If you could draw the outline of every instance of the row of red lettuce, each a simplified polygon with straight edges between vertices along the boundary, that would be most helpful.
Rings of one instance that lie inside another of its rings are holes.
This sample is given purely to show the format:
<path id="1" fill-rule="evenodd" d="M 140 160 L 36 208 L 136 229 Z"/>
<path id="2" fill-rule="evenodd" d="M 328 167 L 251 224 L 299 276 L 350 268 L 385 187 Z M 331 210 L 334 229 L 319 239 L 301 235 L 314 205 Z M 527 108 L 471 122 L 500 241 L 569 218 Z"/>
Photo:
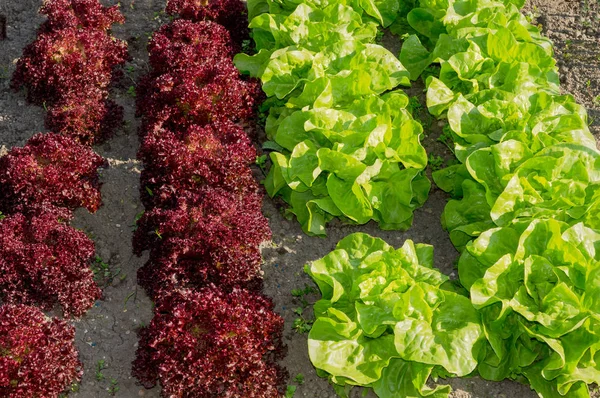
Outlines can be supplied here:
<path id="1" fill-rule="evenodd" d="M 214 1 L 204 5 L 188 0 L 172 0 L 167 3 L 167 13 L 181 17 L 155 31 L 148 46 L 151 72 L 142 79 L 137 88 L 137 112 L 142 118 L 139 157 L 144 166 L 140 186 L 141 198 L 146 210 L 138 221 L 133 243 L 136 254 L 149 250 L 149 261 L 138 271 L 138 280 L 156 304 L 154 317 L 148 327 L 141 331 L 139 348 L 132 372 L 147 388 L 161 383 L 163 397 L 278 397 L 284 394 L 286 373 L 276 362 L 283 354 L 282 333 L 284 320 L 273 311 L 273 303 L 261 293 L 262 283 L 260 243 L 270 238 L 271 233 L 266 219 L 261 212 L 262 193 L 250 166 L 256 159 L 256 151 L 246 131 L 251 129 L 255 106 L 262 98 L 259 82 L 240 77 L 231 60 L 248 35 L 245 5 L 238 0 Z"/>
<path id="2" fill-rule="evenodd" d="M 98 169 L 106 166 L 106 161 L 89 147 L 107 138 L 122 121 L 122 108 L 108 98 L 108 87 L 119 74 L 115 68 L 128 60 L 127 44 L 111 36 L 109 29 L 115 23 L 123 23 L 124 19 L 116 7 L 104 7 L 96 0 L 46 0 L 40 11 L 48 19 L 39 28 L 36 39 L 25 48 L 13 76 L 12 87 L 16 90 L 24 88 L 28 102 L 45 107 L 47 111 L 45 126 L 52 132 L 36 134 L 22 148 L 12 148 L 0 161 L 0 299 L 3 304 L 0 308 L 0 396 L 13 398 L 28 397 L 56 397 L 81 377 L 82 369 L 74 343 L 75 329 L 64 320 L 46 317 L 42 311 L 61 306 L 65 317 L 83 315 L 101 295 L 90 266 L 95 250 L 93 241 L 83 232 L 70 225 L 74 210 L 83 207 L 93 213 L 102 205 Z"/>

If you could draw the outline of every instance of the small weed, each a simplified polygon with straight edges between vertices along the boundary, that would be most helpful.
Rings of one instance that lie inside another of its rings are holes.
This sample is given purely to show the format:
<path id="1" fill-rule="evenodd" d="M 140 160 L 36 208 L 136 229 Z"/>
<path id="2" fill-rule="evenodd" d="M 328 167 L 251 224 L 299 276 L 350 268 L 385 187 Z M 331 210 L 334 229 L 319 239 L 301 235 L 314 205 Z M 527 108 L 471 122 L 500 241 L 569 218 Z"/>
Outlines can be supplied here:
<path id="1" fill-rule="evenodd" d="M 266 167 L 267 155 L 264 154 L 260 156 L 257 156 L 255 161 L 256 165 L 258 165 L 263 172 L 266 171 Z"/>
<path id="2" fill-rule="evenodd" d="M 288 385 L 286 390 L 285 397 L 286 398 L 293 398 L 297 388 L 297 386 L 289 385 Z"/>
<path id="3" fill-rule="evenodd" d="M 95 278 L 100 278 L 104 279 L 113 277 L 111 272 L 109 264 L 104 262 L 100 256 L 96 255 L 96 256 L 91 266 L 91 268 L 94 273 Z"/>
<path id="4" fill-rule="evenodd" d="M 251 46 L 251 41 L 250 39 L 246 39 L 242 41 L 242 51 L 245 52 L 249 51 L 249 50 Z"/>
<path id="5" fill-rule="evenodd" d="M 303 311 L 299 308 L 297 308 L 293 310 L 295 314 L 299 315 L 299 317 L 295 319 L 293 324 L 293 328 L 297 333 L 302 334 L 308 333 L 311 329 L 314 322 L 314 320 L 308 319 L 303 316 Z"/>
<path id="6" fill-rule="evenodd" d="M 584 0 L 584 3 L 582 9 L 581 9 L 583 13 L 587 15 L 590 11 L 590 7 L 587 0 Z"/>
<path id="7" fill-rule="evenodd" d="M 153 17 L 152 19 L 162 24 L 163 22 L 164 24 L 165 19 L 168 19 L 168 16 L 164 10 L 160 10 L 162 11 L 158 11 L 154 12 Z"/>
<path id="8" fill-rule="evenodd" d="M 136 98 L 136 90 L 135 86 L 130 86 L 127 91 L 127 94 L 133 98 Z"/>
<path id="9" fill-rule="evenodd" d="M 285 398 L 289 398 L 293 397 L 297 389 L 297 386 L 293 385 L 288 385 L 286 391 Z M 294 381 L 299 385 L 300 385 L 304 384 L 305 378 L 304 380 L 304 376 L 301 372 L 295 376 Z"/>
<path id="10" fill-rule="evenodd" d="M 72 392 L 77 393 L 75 392 L 79 392 L 80 388 L 80 385 L 76 382 L 72 384 L 71 385 L 67 390 L 59 395 L 59 398 L 67 398 L 69 393 Z"/>
<path id="11" fill-rule="evenodd" d="M 102 372 L 103 370 L 107 369 L 107 367 L 105 361 L 106 360 L 99 360 L 97 363 L 95 376 L 97 381 L 102 381 L 106 378 L 105 377 Z"/>
<path id="12" fill-rule="evenodd" d="M 256 53 L 255 49 L 252 45 L 252 40 L 248 39 L 242 41 L 242 52 L 249 55 L 252 55 Z"/>
<path id="13" fill-rule="evenodd" d="M 132 228 L 132 231 L 136 231 L 138 228 L 138 222 L 144 214 L 144 211 L 140 212 L 135 216 L 133 225 L 129 226 Z"/>
<path id="14" fill-rule="evenodd" d="M 116 394 L 120 389 L 120 388 L 118 385 L 118 381 L 115 379 L 111 378 L 110 383 L 110 387 L 109 385 L 108 391 L 111 396 L 115 396 Z"/>
<path id="15" fill-rule="evenodd" d="M 380 43 L 382 42 L 383 37 L 385 33 L 381 28 L 378 28 L 378 30 L 375 37 L 375 43 L 379 44 Z"/>
<path id="16" fill-rule="evenodd" d="M 119 281 L 123 281 L 127 276 L 126 274 L 121 274 L 121 269 L 117 267 L 116 271 L 113 271 L 108 263 L 105 263 L 100 256 L 96 255 L 96 256 L 91 266 L 96 282 L 101 283 L 108 285 L 112 284 L 115 278 L 119 277 Z"/>
<path id="17" fill-rule="evenodd" d="M 600 107 L 600 95 L 596 96 L 593 100 L 593 104 L 597 107 Z"/>
<path id="18" fill-rule="evenodd" d="M 407 106 L 407 109 L 413 114 L 417 112 L 417 113 L 421 111 L 423 107 L 417 96 L 413 96 L 409 98 L 409 102 Z"/>
<path id="19" fill-rule="evenodd" d="M 424 129 L 423 133 L 427 136 L 431 133 L 433 124 L 435 120 L 434 117 L 429 114 L 429 112 L 425 112 L 424 116 L 422 118 L 421 123 Z"/>
<path id="20" fill-rule="evenodd" d="M 311 330 L 314 320 L 303 316 L 306 308 L 310 305 L 305 296 L 316 293 L 316 288 L 306 285 L 305 285 L 304 289 L 293 289 L 291 293 L 293 297 L 294 297 L 300 300 L 301 307 L 294 308 L 293 311 L 298 317 L 294 321 L 293 325 L 293 329 L 298 333 L 302 334 L 307 333 Z"/>
<path id="21" fill-rule="evenodd" d="M 300 374 L 297 374 L 295 378 L 294 377 L 295 382 L 299 384 L 300 385 L 304 384 L 305 378 L 303 374 L 302 373 L 298 373 Z"/>
<path id="22" fill-rule="evenodd" d="M 443 167 L 444 160 L 441 156 L 437 155 L 429 154 L 428 158 L 428 162 L 430 166 L 433 171 L 439 170 Z"/>
<path id="23" fill-rule="evenodd" d="M 134 301 L 134 303 L 137 297 L 137 289 L 132 292 L 124 299 L 124 303 L 123 310 L 125 313 L 127 310 L 127 304 L 132 297 L 133 297 Z"/>
<path id="24" fill-rule="evenodd" d="M 421 77 L 424 83 L 426 83 L 428 77 L 431 76 L 438 77 L 440 73 L 441 67 L 437 64 L 431 64 L 422 72 Z"/>
<path id="25" fill-rule="evenodd" d="M 146 185 L 145 189 L 149 196 L 152 196 L 150 197 L 154 196 L 153 191 L 147 186 Z"/>
<path id="26" fill-rule="evenodd" d="M 293 289 L 291 292 L 292 296 L 301 300 L 301 305 L 302 303 L 303 308 L 306 308 L 309 304 L 307 300 L 306 301 L 305 296 L 312 294 L 317 293 L 317 291 L 314 287 L 306 285 L 304 289 Z"/>
<path id="27" fill-rule="evenodd" d="M 6 216 L 2 214 L 4 213 L 0 212 L 0 221 L 4 219 Z"/>
<path id="28" fill-rule="evenodd" d="M 293 289 L 291 292 L 292 296 L 297 297 L 302 297 L 302 296 L 311 294 L 317 292 L 315 288 L 307 285 L 306 284 L 304 289 Z"/>
<path id="29" fill-rule="evenodd" d="M 445 125 L 443 129 L 442 133 L 437 139 L 438 142 L 442 143 L 447 146 L 450 150 L 453 150 L 453 141 L 451 131 L 449 125 Z"/>

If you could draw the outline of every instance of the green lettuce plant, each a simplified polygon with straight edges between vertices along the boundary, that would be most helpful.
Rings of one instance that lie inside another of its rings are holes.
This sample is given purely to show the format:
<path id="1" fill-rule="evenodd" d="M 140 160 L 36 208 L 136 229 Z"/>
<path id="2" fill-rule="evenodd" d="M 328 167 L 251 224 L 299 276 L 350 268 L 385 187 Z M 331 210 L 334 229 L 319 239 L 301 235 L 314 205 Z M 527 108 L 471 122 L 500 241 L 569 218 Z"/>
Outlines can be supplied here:
<path id="1" fill-rule="evenodd" d="M 468 244 L 459 264 L 460 279 L 464 286 L 470 289 L 472 303 L 480 310 L 489 343 L 478 366 L 478 372 L 486 379 L 499 380 L 523 374 L 542 397 L 589 397 L 587 384 L 598 382 L 600 375 L 600 363 L 598 359 L 600 344 L 600 252 L 600 233 L 580 223 L 570 226 L 566 223 L 550 219 L 537 219 L 526 225 L 510 226 L 489 229 Z"/>
<path id="2" fill-rule="evenodd" d="M 391 52 L 374 43 L 379 25 L 388 26 L 395 18 L 400 5 L 393 1 L 324 2 L 262 1 L 249 1 L 250 24 L 258 53 L 254 55 L 238 54 L 235 59 L 236 66 L 242 71 L 261 79 L 263 89 L 272 104 L 265 126 L 270 148 L 276 149 L 270 155 L 272 165 L 264 184 L 270 196 L 281 196 L 289 205 L 287 212 L 296 216 L 305 232 L 312 235 L 324 235 L 327 222 L 336 217 L 351 223 L 363 224 L 375 219 L 383 229 L 407 229 L 412 223 L 413 211 L 425 202 L 431 185 L 422 172 L 427 163 L 427 156 L 420 142 L 423 127 L 414 120 L 407 109 L 408 97 L 396 88 L 400 85 L 410 85 L 409 73 Z"/>
<path id="3" fill-rule="evenodd" d="M 466 376 L 475 370 L 479 353 L 485 338 L 479 314 L 466 296 L 449 282 L 447 277 L 433 267 L 433 247 L 407 240 L 401 248 L 395 249 L 380 239 L 356 232 L 339 242 L 336 249 L 321 259 L 308 264 L 305 271 L 315 280 L 323 296 L 314 306 L 316 319 L 309 334 L 308 346 L 310 359 L 320 375 L 329 377 L 338 387 L 338 391 L 348 391 L 348 386 L 357 385 L 372 387 L 379 397 L 448 397 L 450 386 L 429 387 L 425 384 L 430 376 L 445 375 Z"/>

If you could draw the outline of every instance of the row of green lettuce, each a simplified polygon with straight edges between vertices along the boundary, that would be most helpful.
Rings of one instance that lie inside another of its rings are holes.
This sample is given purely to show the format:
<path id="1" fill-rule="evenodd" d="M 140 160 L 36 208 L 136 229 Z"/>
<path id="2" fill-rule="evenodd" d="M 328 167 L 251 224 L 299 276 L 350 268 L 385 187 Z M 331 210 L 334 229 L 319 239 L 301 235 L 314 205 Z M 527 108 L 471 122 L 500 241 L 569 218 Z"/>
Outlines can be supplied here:
<path id="1" fill-rule="evenodd" d="M 460 163 L 435 173 L 434 182 L 454 196 L 444 210 L 442 221 L 456 247 L 462 252 L 458 266 L 460 282 L 469 291 L 472 302 L 481 315 L 487 342 L 479 357 L 478 373 L 487 380 L 526 379 L 542 397 L 589 397 L 588 384 L 600 382 L 600 154 L 589 130 L 586 110 L 569 95 L 561 95 L 552 45 L 519 11 L 525 0 L 500 0 L 440 1 L 423 0 L 405 18 L 415 33 L 408 38 L 401 52 L 400 60 L 413 59 L 411 76 L 430 62 L 440 63 L 440 76 L 427 78 L 427 106 L 432 114 L 446 118 L 454 143 L 454 152 Z"/>
<path id="2" fill-rule="evenodd" d="M 374 219 L 382 229 L 407 229 L 412 223 L 414 209 L 421 206 L 428 197 L 431 182 L 422 174 L 427 162 L 426 153 L 419 140 L 423 130 L 407 109 L 408 98 L 398 86 L 410 86 L 409 74 L 396 56 L 375 42 L 379 26 L 389 26 L 400 11 L 399 3 L 386 0 L 327 0 L 323 1 L 267 0 L 249 0 L 248 5 L 250 24 L 257 53 L 253 55 L 239 54 L 234 61 L 241 71 L 261 79 L 268 99 L 264 106 L 270 110 L 265 126 L 272 165 L 264 184 L 270 197 L 281 196 L 289 205 L 288 212 L 295 215 L 306 233 L 312 235 L 326 235 L 325 225 L 336 216 L 349 223 L 364 224 Z"/>
<path id="3" fill-rule="evenodd" d="M 347 398 L 354 385 L 372 388 L 380 398 L 448 397 L 451 389 L 448 385 L 431 386 L 430 378 L 479 375 L 485 379 L 497 381 L 509 378 L 528 384 L 543 398 L 589 398 L 588 384 L 600 381 L 598 368 L 600 343 L 598 321 L 600 305 L 600 233 L 579 223 L 572 226 L 552 219 L 539 219 L 530 223 L 523 233 L 511 227 L 489 229 L 474 242 L 471 252 L 479 265 L 470 270 L 470 277 L 481 272 L 485 275 L 460 281 L 470 288 L 470 293 L 433 267 L 433 246 L 408 242 L 396 250 L 380 239 L 359 232 L 344 238 L 331 253 L 307 266 L 306 271 L 319 286 L 322 297 L 314 306 L 315 320 L 308 337 L 309 356 L 319 375 L 329 378 L 340 396 Z"/>
<path id="4" fill-rule="evenodd" d="M 443 214 L 443 224 L 461 255 L 458 266 L 460 284 L 451 282 L 432 266 L 432 247 L 408 242 L 397 251 L 379 239 L 356 233 L 342 240 L 332 253 L 306 267 L 323 295 L 314 307 L 316 319 L 309 336 L 309 356 L 321 375 L 329 377 L 343 397 L 352 385 L 370 386 L 379 397 L 448 397 L 449 386 L 430 387 L 427 382 L 430 377 L 478 375 L 487 380 L 512 379 L 529 384 L 542 398 L 589 398 L 589 384 L 600 382 L 600 154 L 588 129 L 586 110 L 567 95 L 561 95 L 551 43 L 519 12 L 522 0 L 420 0 L 409 10 L 399 10 L 393 29 L 407 35 L 399 58 L 414 80 L 433 63 L 441 65 L 437 77 L 427 77 L 427 103 L 430 113 L 448 120 L 447 132 L 452 136 L 458 164 L 434 173 L 435 184 L 453 195 Z"/>

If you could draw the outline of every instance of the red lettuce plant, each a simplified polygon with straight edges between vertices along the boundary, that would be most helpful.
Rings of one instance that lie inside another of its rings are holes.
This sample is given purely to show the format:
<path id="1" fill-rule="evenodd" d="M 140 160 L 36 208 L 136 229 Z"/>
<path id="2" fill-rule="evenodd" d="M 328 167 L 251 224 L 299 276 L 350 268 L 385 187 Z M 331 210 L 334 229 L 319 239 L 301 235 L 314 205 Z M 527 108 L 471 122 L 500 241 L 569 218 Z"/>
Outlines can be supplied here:
<path id="1" fill-rule="evenodd" d="M 22 87 L 27 88 L 27 98 L 30 102 L 45 106 L 49 111 L 45 125 L 56 132 L 74 137 L 83 143 L 92 144 L 108 136 L 122 121 L 122 108 L 113 102 L 107 100 L 109 85 L 119 74 L 114 68 L 124 63 L 128 58 L 126 43 L 111 36 L 108 30 L 113 23 L 123 23 L 124 19 L 116 7 L 104 7 L 96 0 L 46 0 L 40 11 L 48 16 L 48 20 L 39 29 L 37 39 L 25 48 L 12 79 L 12 87 L 16 90 Z"/>
<path id="2" fill-rule="evenodd" d="M 164 73 L 175 70 L 192 68 L 202 64 L 213 62 L 213 60 L 231 59 L 235 53 L 231 47 L 230 33 L 220 25 L 212 22 L 202 22 L 196 23 L 185 20 L 177 20 L 169 24 L 164 25 L 154 33 L 149 43 L 148 48 L 150 63 L 155 73 Z"/>
<path id="3" fill-rule="evenodd" d="M 75 93 L 65 96 L 55 103 L 48 111 L 45 122 L 45 127 L 51 131 L 59 132 L 64 135 L 74 138 L 84 144 L 91 145 L 109 138 L 113 131 L 122 124 L 123 116 L 123 108 L 110 99 L 106 99 L 104 93 L 100 90 L 91 91 L 80 93 Z"/>
<path id="4" fill-rule="evenodd" d="M 106 7 L 102 6 L 98 0 L 45 0 L 39 12 L 45 15 L 49 18 L 40 28 L 40 32 L 47 32 L 55 30 L 70 28 L 89 28 L 107 31 L 113 24 L 117 23 L 121 24 L 125 22 L 124 18 L 116 6 Z"/>
<path id="5" fill-rule="evenodd" d="M 192 125 L 203 125 L 216 121 L 230 120 L 239 121 L 248 119 L 253 115 L 255 107 L 262 95 L 259 83 L 254 80 L 247 81 L 241 79 L 239 73 L 230 59 L 221 59 L 195 66 L 191 68 L 176 70 L 162 74 L 151 74 L 142 79 L 138 87 L 138 114 L 144 116 L 141 134 L 161 128 L 172 130 L 184 129 Z"/>
<path id="6" fill-rule="evenodd" d="M 151 263 L 144 268 L 156 276 L 155 268 L 161 264 L 165 266 L 164 275 L 178 275 L 172 282 L 177 283 L 193 282 L 197 287 L 210 281 L 228 285 L 234 285 L 253 280 L 260 275 L 261 256 L 259 246 L 264 241 L 270 238 L 270 232 L 267 221 L 260 211 L 261 196 L 256 193 L 247 194 L 243 197 L 229 191 L 207 187 L 203 187 L 193 192 L 180 192 L 176 207 L 170 209 L 156 208 L 146 212 L 140 219 L 134 237 L 134 252 L 139 254 L 146 249 L 150 249 Z M 154 284 L 158 287 L 150 286 L 149 291 L 157 291 L 165 284 L 165 280 L 142 275 L 140 279 L 144 285 Z"/>
<path id="7" fill-rule="evenodd" d="M 68 137 L 49 133 L 34 135 L 23 148 L 12 148 L 8 154 L 0 158 L 0 211 L 6 214 L 22 210 L 34 205 L 50 205 L 74 209 L 80 207 L 85 207 L 91 212 L 97 211 L 101 204 L 100 182 L 98 176 L 98 169 L 106 164 L 103 158 L 95 153 L 89 148 Z"/>
<path id="8" fill-rule="evenodd" d="M 162 397 L 180 397 L 209 398 L 218 397 L 273 398 L 282 396 L 285 382 L 285 372 L 275 362 L 282 354 L 281 332 L 283 327 L 283 319 L 274 312 L 272 302 L 263 296 L 240 289 L 227 293 L 213 286 L 209 286 L 197 291 L 183 290 L 176 292 L 164 299 L 155 311 L 155 315 L 149 326 L 141 331 L 140 342 L 132 373 L 149 388 L 159 381 L 162 387 Z"/>
<path id="9" fill-rule="evenodd" d="M 202 250 L 194 252 L 181 247 L 180 242 L 174 242 L 174 244 L 163 248 L 164 253 L 154 254 L 138 271 L 138 282 L 153 301 L 158 303 L 174 291 L 180 289 L 197 289 L 210 283 L 226 289 L 241 287 L 249 291 L 260 292 L 263 287 L 263 281 L 260 269 L 260 262 L 254 259 L 243 265 L 236 268 L 230 267 L 216 268 L 209 258 L 202 258 Z M 252 251 L 255 258 L 258 253 L 251 248 L 245 248 Z"/>
<path id="10" fill-rule="evenodd" d="M 37 305 L 48 311 L 57 303 L 61 305 L 65 315 L 82 316 L 102 294 L 93 279 L 94 275 L 89 266 L 95 251 L 93 242 L 82 232 L 73 228 L 66 223 L 70 216 L 68 211 L 63 210 L 60 217 L 53 213 L 33 211 L 26 215 L 19 213 L 5 217 L 0 222 L 0 297 L 5 302 Z"/>
<path id="11" fill-rule="evenodd" d="M 236 53 L 241 47 L 242 41 L 249 38 L 247 7 L 242 1 L 238 0 L 168 0 L 166 10 L 170 15 L 178 15 L 182 18 L 194 21 L 213 21 L 225 27 L 230 33 L 237 46 Z"/>
<path id="12" fill-rule="evenodd" d="M 50 106 L 66 96 L 71 96 L 76 93 L 88 93 L 92 89 L 102 89 L 108 95 L 106 89 L 113 79 L 113 68 L 127 60 L 127 47 L 125 42 L 115 39 L 103 31 L 90 29 L 67 28 L 60 30 L 40 33 L 37 39 L 25 48 L 23 55 L 18 61 L 16 70 L 12 80 L 12 85 L 16 90 L 24 85 L 27 89 L 27 99 L 33 103 L 40 105 L 45 103 Z"/>
<path id="13" fill-rule="evenodd" d="M 242 128 L 230 122 L 222 122 L 201 127 L 192 125 L 183 134 L 162 130 L 150 133 L 145 137 L 137 157 L 146 165 L 141 176 L 141 190 L 142 201 L 147 208 L 172 205 L 181 191 L 193 191 L 204 185 L 219 187 L 244 194 L 256 192 L 258 188 L 249 166 L 256 158 L 256 151 Z"/>
<path id="14" fill-rule="evenodd" d="M 74 343 L 75 329 L 64 321 L 53 318 L 48 318 L 38 309 L 28 306 L 6 304 L 0 307 L 0 396 L 14 398 L 29 398 L 33 397 L 56 398 L 70 385 L 80 379 L 82 372 L 82 365 L 78 358 Z"/>
<path id="15" fill-rule="evenodd" d="M 150 298 L 155 302 L 159 303 L 172 292 L 179 289 L 197 289 L 210 283 L 214 284 L 222 288 L 231 289 L 237 287 L 242 287 L 249 291 L 260 292 L 263 287 L 263 281 L 260 269 L 260 263 L 254 259 L 238 268 L 229 268 L 219 269 L 210 263 L 210 259 L 202 258 L 199 251 L 191 252 L 181 248 L 178 241 L 172 245 L 168 244 L 164 249 L 165 254 L 153 255 L 138 271 L 138 284 L 143 287 Z"/>

